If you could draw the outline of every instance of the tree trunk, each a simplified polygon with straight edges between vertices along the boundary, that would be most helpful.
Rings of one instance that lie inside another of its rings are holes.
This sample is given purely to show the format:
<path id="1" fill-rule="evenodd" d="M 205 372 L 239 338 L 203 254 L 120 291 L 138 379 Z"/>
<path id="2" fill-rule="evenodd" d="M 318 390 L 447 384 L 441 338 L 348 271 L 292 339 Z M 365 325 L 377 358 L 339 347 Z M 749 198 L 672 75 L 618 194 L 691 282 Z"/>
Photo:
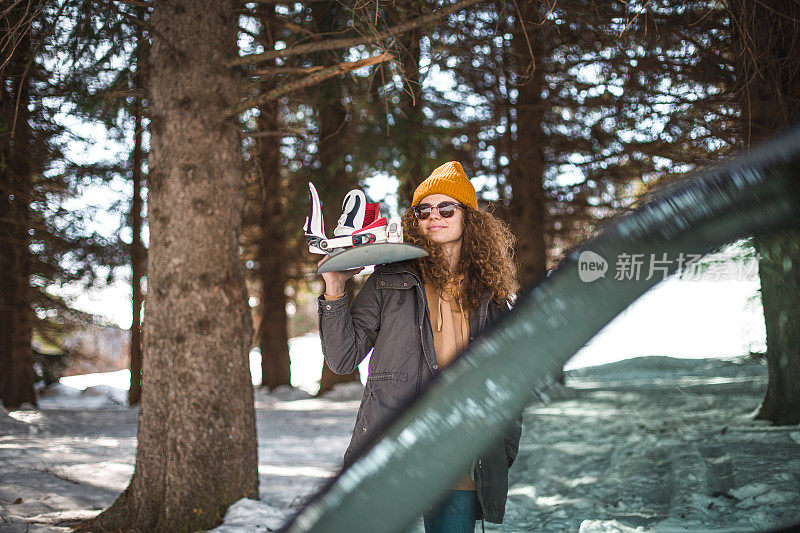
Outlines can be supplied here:
<path id="1" fill-rule="evenodd" d="M 248 361 L 252 325 L 238 248 L 246 194 L 237 123 L 218 119 L 221 111 L 235 105 L 241 97 L 240 78 L 225 66 L 237 53 L 237 14 L 240 4 L 232 0 L 166 0 L 153 4 L 150 26 L 152 37 L 147 80 L 150 132 L 148 217 L 150 232 L 147 272 L 148 296 L 143 330 L 145 347 L 142 371 L 142 390 L 135 469 L 130 485 L 109 509 L 85 525 L 91 530 L 192 531 L 211 528 L 220 523 L 228 506 L 241 498 L 259 498 L 253 394 Z"/>
<path id="2" fill-rule="evenodd" d="M 759 275 L 766 328 L 768 373 L 768 385 L 764 400 L 756 418 L 769 420 L 778 425 L 795 425 L 800 423 L 800 304 L 800 269 L 797 260 L 800 255 L 800 236 L 796 231 L 765 239 L 758 239 L 757 249 L 761 257 L 759 261 Z M 788 269 L 783 265 L 786 257 L 793 258 L 792 267 Z"/>
<path id="3" fill-rule="evenodd" d="M 400 124 L 402 128 L 394 128 L 396 137 L 392 141 L 396 143 L 403 138 L 406 142 L 400 142 L 402 165 L 397 174 L 400 181 L 398 192 L 398 205 L 402 213 L 404 207 L 410 206 L 416 188 L 434 168 L 428 168 L 430 163 L 426 149 L 426 142 L 424 129 L 423 98 L 419 65 L 421 57 L 420 40 L 422 36 L 422 29 L 418 28 L 398 36 L 399 50 L 404 79 L 403 91 L 400 95 Z M 391 10 L 395 17 L 390 23 L 395 24 L 404 18 L 421 15 L 413 2 L 403 2 L 401 10 Z"/>
<path id="4" fill-rule="evenodd" d="M 520 2 L 517 29 L 512 39 L 513 59 L 518 94 L 515 108 L 516 114 L 516 130 L 512 145 L 512 155 L 508 177 L 512 192 L 511 210 L 512 226 L 516 231 L 517 241 L 517 256 L 520 267 L 520 282 L 527 288 L 546 275 L 545 217 L 546 209 L 543 182 L 545 165 L 544 154 L 545 137 L 542 127 L 545 106 L 541 96 L 544 82 L 541 64 L 545 53 L 546 25 L 534 25 L 540 20 L 539 2 Z"/>
<path id="5" fill-rule="evenodd" d="M 262 287 L 261 300 L 262 308 L 260 330 L 260 347 L 262 359 L 262 386 L 268 389 L 290 384 L 290 359 L 288 347 L 288 339 L 285 289 L 288 277 L 285 270 L 287 254 L 281 228 L 283 221 L 280 197 L 276 194 L 270 194 L 265 202 L 261 220 L 262 233 L 259 253 L 260 273 Z M 270 170 L 264 169 L 264 186 L 267 191 L 276 191 L 275 182 L 280 180 L 278 167 L 273 166 Z M 262 157 L 268 149 L 261 148 Z"/>
<path id="6" fill-rule="evenodd" d="M 766 4 L 744 0 L 730 0 L 733 48 L 737 72 L 737 95 L 742 111 L 743 138 L 747 147 L 765 140 L 800 120 L 800 78 L 797 74 L 800 51 L 800 5 L 790 2 L 778 2 Z M 756 418 L 769 420 L 776 424 L 793 425 L 800 422 L 800 292 L 800 233 L 792 232 L 772 237 L 755 239 L 756 249 L 760 255 L 759 273 L 767 339 L 768 385 L 764 400 Z"/>
<path id="7" fill-rule="evenodd" d="M 132 274 L 132 322 L 130 332 L 130 385 L 128 399 L 130 405 L 138 405 L 141 394 L 141 371 L 142 357 L 141 324 L 140 320 L 143 300 L 141 281 L 145 274 L 145 263 L 146 251 L 141 238 L 142 232 L 142 209 L 143 119 L 142 100 L 137 97 L 134 104 L 134 146 L 132 156 L 132 201 L 130 217 L 131 221 L 132 241 L 129 250 Z M 143 89 L 142 76 L 142 70 L 144 66 L 143 48 L 145 44 L 141 26 L 137 26 L 137 41 L 135 87 L 137 91 Z M 141 20 L 143 18 L 143 9 L 139 8 Z"/>
<path id="8" fill-rule="evenodd" d="M 288 256 L 284 228 L 284 211 L 282 205 L 283 189 L 280 172 L 280 136 L 265 136 L 258 139 L 263 196 L 261 220 L 261 239 L 259 251 L 260 276 L 262 289 L 261 300 L 260 348 L 262 359 L 262 386 L 271 389 L 281 385 L 290 385 L 290 360 L 289 356 L 285 290 L 288 279 L 286 265 Z M 278 103 L 273 101 L 259 107 L 259 131 L 279 131 L 280 127 Z M 276 40 L 272 34 L 274 17 L 268 15 L 263 22 L 263 42 L 269 50 Z M 270 10 L 270 15 L 274 14 L 274 5 Z"/>
<path id="9" fill-rule="evenodd" d="M 357 184 L 345 172 L 345 155 L 349 149 L 346 142 L 347 124 L 347 110 L 342 103 L 343 87 L 341 80 L 333 79 L 320 84 L 317 91 L 318 139 L 317 150 L 320 166 L 319 176 L 323 181 L 317 184 L 321 199 L 324 218 L 331 226 L 326 228 L 326 232 L 330 236 L 341 213 L 341 204 L 345 194 Z M 325 33 L 337 31 L 337 18 L 342 8 L 338 2 L 320 2 L 312 4 L 312 12 L 319 31 Z M 318 394 L 328 391 L 337 383 L 360 381 L 360 375 L 357 368 L 353 373 L 342 375 L 334 374 L 323 362 L 323 366 Z M 342 61 L 340 53 L 336 52 L 337 58 L 321 56 L 319 62 Z M 345 287 L 352 298 L 354 284 L 350 279 Z"/>
<path id="10" fill-rule="evenodd" d="M 30 99 L 28 70 L 31 51 L 30 32 L 18 27 L 22 35 L 1 73 L 0 84 L 0 370 L 0 399 L 7 409 L 16 409 L 26 402 L 35 405 L 32 341 L 32 316 L 30 279 L 31 259 L 29 246 L 30 210 L 33 188 L 33 165 L 31 159 L 36 155 L 28 108 Z M 12 19 L 15 11 L 24 17 L 23 7 L 18 6 L 7 15 Z"/>

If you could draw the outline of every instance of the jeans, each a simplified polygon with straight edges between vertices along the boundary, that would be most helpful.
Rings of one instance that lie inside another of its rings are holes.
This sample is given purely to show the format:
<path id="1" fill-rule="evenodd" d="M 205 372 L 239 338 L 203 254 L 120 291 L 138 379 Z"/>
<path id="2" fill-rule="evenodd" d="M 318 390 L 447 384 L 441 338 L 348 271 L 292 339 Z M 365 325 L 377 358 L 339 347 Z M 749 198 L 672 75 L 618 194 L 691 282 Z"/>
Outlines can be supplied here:
<path id="1" fill-rule="evenodd" d="M 478 502 L 475 490 L 448 490 L 446 499 L 437 507 L 423 514 L 425 533 L 473 533 L 478 513 Z"/>

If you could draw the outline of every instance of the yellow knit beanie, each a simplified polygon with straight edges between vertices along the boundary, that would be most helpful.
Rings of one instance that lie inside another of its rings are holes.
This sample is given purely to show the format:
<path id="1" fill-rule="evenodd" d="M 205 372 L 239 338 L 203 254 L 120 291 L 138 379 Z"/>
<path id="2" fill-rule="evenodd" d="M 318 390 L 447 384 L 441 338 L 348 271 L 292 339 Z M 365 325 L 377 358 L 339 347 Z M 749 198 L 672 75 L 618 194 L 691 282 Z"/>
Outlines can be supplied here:
<path id="1" fill-rule="evenodd" d="M 453 198 L 463 204 L 477 210 L 478 208 L 476 191 L 468 179 L 460 163 L 453 161 L 444 164 L 435 169 L 416 189 L 413 196 L 412 207 L 420 203 L 422 199 L 431 194 L 444 194 Z"/>

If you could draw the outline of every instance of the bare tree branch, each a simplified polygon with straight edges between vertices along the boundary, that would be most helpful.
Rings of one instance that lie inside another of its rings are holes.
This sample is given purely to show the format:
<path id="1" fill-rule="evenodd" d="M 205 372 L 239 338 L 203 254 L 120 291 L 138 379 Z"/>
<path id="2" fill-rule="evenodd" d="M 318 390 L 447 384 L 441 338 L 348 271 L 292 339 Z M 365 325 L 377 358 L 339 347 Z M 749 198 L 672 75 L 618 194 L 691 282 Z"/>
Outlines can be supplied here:
<path id="1" fill-rule="evenodd" d="M 310 86 L 317 84 L 334 76 L 386 61 L 390 61 L 394 59 L 393 55 L 385 52 L 381 54 L 354 62 L 345 62 L 318 71 L 308 76 L 269 91 L 263 94 L 243 102 L 238 105 L 223 112 L 222 118 L 225 119 L 238 115 L 247 110 L 272 100 L 278 99 L 285 94 Z"/>
<path id="2" fill-rule="evenodd" d="M 293 136 L 298 135 L 298 131 L 288 130 L 275 130 L 253 131 L 245 131 L 247 130 L 239 132 L 242 136 L 254 138 L 267 137 L 280 137 Z"/>
<path id="3" fill-rule="evenodd" d="M 115 0 L 120 3 L 132 5 L 138 7 L 148 8 L 148 9 L 152 7 L 152 2 L 148 1 L 134 0 Z"/>
<path id="4" fill-rule="evenodd" d="M 268 67 L 257 69 L 252 73 L 262 76 L 266 75 L 267 76 L 287 74 L 308 74 L 319 71 L 324 69 L 326 67 L 320 66 L 313 66 L 311 67 Z"/>
<path id="5" fill-rule="evenodd" d="M 482 0 L 462 0 L 454 4 L 440 9 L 433 13 L 420 17 L 402 22 L 383 31 L 372 35 L 347 38 L 332 39 L 301 45 L 290 45 L 281 50 L 271 50 L 258 54 L 253 54 L 240 57 L 229 62 L 228 66 L 237 66 L 257 63 L 274 59 L 279 57 L 284 58 L 309 53 L 350 47 L 373 42 L 392 36 L 409 31 L 418 27 L 427 25 L 445 16 L 477 3 Z"/>
<path id="6" fill-rule="evenodd" d="M 245 3 L 252 3 L 264 5 L 283 4 L 294 4 L 296 0 L 245 0 L 244 4 Z M 329 1 L 331 0 L 302 0 L 303 3 Z"/>

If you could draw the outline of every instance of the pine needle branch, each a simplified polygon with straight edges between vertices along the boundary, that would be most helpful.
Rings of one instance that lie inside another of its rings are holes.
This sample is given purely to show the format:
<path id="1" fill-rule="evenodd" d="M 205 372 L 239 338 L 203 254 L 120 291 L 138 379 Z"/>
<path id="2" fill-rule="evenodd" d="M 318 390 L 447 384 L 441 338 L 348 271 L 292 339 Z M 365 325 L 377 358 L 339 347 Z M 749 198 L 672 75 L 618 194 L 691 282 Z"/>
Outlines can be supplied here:
<path id="1" fill-rule="evenodd" d="M 427 25 L 445 16 L 477 3 L 482 0 L 461 0 L 461 1 L 424 16 L 402 22 L 383 31 L 374 34 L 348 38 L 329 39 L 303 45 L 290 45 L 281 50 L 270 50 L 262 53 L 246 55 L 235 59 L 229 62 L 228 66 L 236 66 L 254 64 L 278 58 L 283 58 L 315 52 L 352 47 L 373 42 L 402 33 Z"/>

